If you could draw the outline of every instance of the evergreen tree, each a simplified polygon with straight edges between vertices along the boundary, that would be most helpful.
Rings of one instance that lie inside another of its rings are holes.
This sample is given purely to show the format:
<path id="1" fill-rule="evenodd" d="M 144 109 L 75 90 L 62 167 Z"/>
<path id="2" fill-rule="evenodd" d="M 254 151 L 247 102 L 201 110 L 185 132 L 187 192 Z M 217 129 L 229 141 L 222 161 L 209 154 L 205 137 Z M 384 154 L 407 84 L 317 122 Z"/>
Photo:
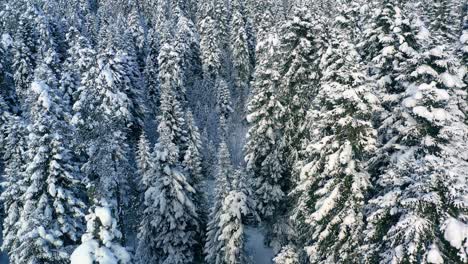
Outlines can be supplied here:
<path id="1" fill-rule="evenodd" d="M 308 259 L 312 263 L 352 263 L 360 261 L 356 249 L 359 245 L 359 239 L 365 227 L 365 221 L 363 213 L 364 203 L 370 185 L 366 162 L 375 150 L 376 134 L 371 121 L 378 104 L 377 97 L 372 94 L 373 90 L 365 74 L 364 68 L 360 62 L 360 58 L 351 40 L 349 15 L 345 12 L 337 17 L 332 34 L 338 37 L 332 40 L 328 49 L 321 61 L 321 66 L 324 74 L 321 80 L 320 89 L 313 108 L 309 114 L 311 135 L 311 143 L 306 150 L 308 162 L 301 168 L 299 184 L 293 192 L 298 196 L 297 207 L 293 209 L 294 213 L 292 221 L 301 232 L 299 240 L 306 250 Z"/>
<path id="2" fill-rule="evenodd" d="M 190 182 L 194 187 L 200 184 L 204 179 L 201 165 L 202 163 L 201 150 L 202 146 L 201 137 L 198 128 L 195 123 L 194 117 L 190 111 L 187 111 L 185 117 L 187 126 L 187 130 L 189 131 L 187 144 L 187 148 L 184 156 L 183 165 L 189 176 L 190 174 Z"/>
<path id="3" fill-rule="evenodd" d="M 137 146 L 136 159 L 139 176 L 143 178 L 149 173 L 150 173 L 152 169 L 151 166 L 153 165 L 151 160 L 152 156 L 152 152 L 150 146 L 150 144 L 148 140 L 145 132 L 143 131 L 140 136 L 140 139 Z"/>
<path id="4" fill-rule="evenodd" d="M 196 208 L 193 202 L 193 196 L 196 192 L 189 183 L 178 160 L 179 151 L 177 146 L 174 142 L 173 132 L 169 123 L 161 122 L 158 129 L 160 136 L 157 144 L 155 148 L 155 169 L 152 175 L 147 177 L 144 183 L 146 188 L 145 197 L 143 219 L 138 235 L 139 241 L 137 252 L 137 259 L 142 263 L 152 262 L 157 263 L 189 263 L 193 262 L 194 256 L 195 237 L 198 227 Z"/>
<path id="5" fill-rule="evenodd" d="M 219 117 L 219 132 L 222 137 L 226 137 L 228 132 L 228 125 L 231 115 L 233 111 L 231 100 L 231 95 L 229 89 L 226 82 L 222 79 L 218 79 L 217 86 L 217 110 Z"/>
<path id="6" fill-rule="evenodd" d="M 299 152 L 301 148 L 301 141 L 304 137 L 304 129 L 301 125 L 304 123 L 307 107 L 317 90 L 317 82 L 319 78 L 314 50 L 314 25 L 312 22 L 312 17 L 306 8 L 294 8 L 292 17 L 285 23 L 281 29 L 280 53 L 282 58 L 280 64 L 280 85 L 278 89 L 278 95 L 279 101 L 284 109 L 284 113 L 280 121 L 281 133 L 283 136 L 282 142 L 277 144 L 285 156 L 287 171 L 291 171 L 293 164 L 299 160 Z"/>
<path id="7" fill-rule="evenodd" d="M 285 200 L 288 186 L 286 178 L 283 178 L 285 169 L 282 153 L 276 146 L 280 141 L 280 122 L 283 111 L 278 99 L 279 71 L 279 60 L 274 58 L 279 51 L 279 37 L 274 24 L 272 6 L 265 6 L 265 12 L 261 20 L 262 25 L 257 33 L 258 39 L 256 50 L 256 66 L 252 86 L 252 93 L 247 106 L 249 127 L 245 149 L 246 170 L 253 178 L 254 195 L 257 201 L 257 209 L 266 227 L 278 222 L 278 217 Z M 275 249 L 282 245 L 274 245 Z"/>
<path id="8" fill-rule="evenodd" d="M 221 220 L 222 209 L 224 200 L 231 189 L 231 178 L 234 170 L 231 163 L 229 150 L 224 140 L 222 140 L 219 146 L 218 155 L 218 164 L 216 169 L 214 201 L 211 208 L 208 225 L 207 226 L 206 239 L 204 251 L 206 255 L 204 260 L 208 263 L 213 263 L 215 264 L 224 263 L 224 257 L 223 246 L 218 239 L 221 235 L 221 231 L 219 227 Z"/>
<path id="9" fill-rule="evenodd" d="M 118 229 L 116 220 L 112 216 L 111 210 L 107 203 L 103 200 L 89 210 L 89 214 L 86 215 L 87 227 L 86 233 L 81 238 L 81 243 L 73 252 L 70 258 L 71 264 L 90 264 L 95 263 L 118 264 L 131 264 L 131 257 L 127 250 L 119 243 L 122 237 L 122 233 Z"/>
<path id="10" fill-rule="evenodd" d="M 150 29 L 148 36 L 148 53 L 145 62 L 145 66 L 143 74 L 145 80 L 146 90 L 145 96 L 146 95 L 148 104 L 149 112 L 153 114 L 153 115 L 157 114 L 159 106 L 159 101 L 160 87 L 158 75 L 159 75 L 159 65 L 158 61 L 159 47 L 159 41 L 157 33 L 154 29 Z"/>
<path id="11" fill-rule="evenodd" d="M 70 129 L 65 121 L 65 112 L 60 95 L 57 91 L 57 84 L 52 80 L 47 64 L 42 64 L 36 69 L 35 80 L 31 86 L 31 109 L 30 118 L 32 123 L 29 128 L 28 150 L 23 191 L 20 198 L 23 207 L 20 213 L 18 230 L 16 236 L 20 241 L 14 254 L 10 254 L 10 263 L 59 262 L 66 261 L 68 257 L 68 247 L 75 245 L 83 230 L 82 218 L 85 205 L 80 199 L 83 195 L 76 168 L 73 163 L 69 146 L 68 134 Z"/>
<path id="12" fill-rule="evenodd" d="M 462 123 L 464 117 L 457 104 L 455 98 L 458 89 L 462 87 L 453 58 L 441 47 L 430 46 L 434 41 L 425 34 L 418 34 L 415 29 L 408 33 L 418 36 L 416 49 L 411 49 L 408 43 L 403 43 L 405 49 L 400 48 L 406 56 L 406 63 L 396 70 L 399 75 L 396 83 L 386 87 L 386 98 L 392 98 L 395 106 L 385 118 L 379 130 L 382 131 L 382 146 L 373 164 L 379 176 L 377 182 L 379 189 L 376 196 L 369 201 L 368 227 L 365 251 L 368 262 L 418 263 L 422 260 L 434 263 L 448 262 L 453 263 L 463 263 L 466 259 L 466 254 L 451 237 L 455 223 L 465 221 L 466 203 L 462 202 L 462 198 L 466 193 L 466 188 L 460 183 L 464 181 L 461 171 L 467 166 L 465 144 L 461 135 L 466 133 L 466 125 Z"/>
<path id="13" fill-rule="evenodd" d="M 145 189 L 145 197 L 143 219 L 139 232 L 139 242 L 137 252 L 137 259 L 145 263 L 149 260 L 159 263 L 190 263 L 194 261 L 196 243 L 195 239 L 199 226 L 198 217 L 194 203 L 195 190 L 190 183 L 184 170 L 181 157 L 181 147 L 186 143 L 187 139 L 184 135 L 184 121 L 182 111 L 176 93 L 180 83 L 180 75 L 174 67 L 174 58 L 177 58 L 177 54 L 171 46 L 163 44 L 159 58 L 161 91 L 161 103 L 158 128 L 159 138 L 154 151 L 154 171 L 144 179 Z M 177 73 L 175 75 L 169 73 Z"/>
<path id="14" fill-rule="evenodd" d="M 236 77 L 237 94 L 239 98 L 244 98 L 246 91 L 247 86 L 249 82 L 251 74 L 251 69 L 249 49 L 247 35 L 246 31 L 245 12 L 245 8 L 240 0 L 235 0 L 233 4 L 233 11 L 231 23 L 231 38 L 230 42 L 231 42 L 232 59 L 234 67 L 236 71 L 235 75 Z M 243 105 L 243 100 L 241 100 L 241 105 Z"/>
<path id="15" fill-rule="evenodd" d="M 201 19 L 199 23 L 200 41 L 200 50 L 204 76 L 208 78 L 216 76 L 219 74 L 221 67 L 222 54 L 220 40 L 220 35 L 219 30 L 217 26 L 215 18 L 213 16 L 214 10 L 213 12 L 214 7 L 210 5 L 206 7 L 209 8 L 206 15 Z"/>
<path id="16" fill-rule="evenodd" d="M 97 56 L 93 50 L 89 49 L 83 54 L 88 58 L 84 59 L 89 62 L 83 74 L 77 93 L 77 100 L 73 106 L 74 113 L 73 122 L 78 128 L 78 139 L 76 143 L 85 159 L 82 169 L 86 176 L 90 193 L 99 194 L 111 204 L 117 213 L 117 220 L 122 226 L 122 209 L 125 205 L 128 181 L 133 171 L 128 159 L 130 148 L 127 142 L 127 132 L 132 120 L 131 108 L 133 104 L 125 92 L 125 80 L 120 79 L 118 59 L 113 51 L 108 51 Z"/>
<path id="17" fill-rule="evenodd" d="M 22 196 L 25 190 L 25 184 L 26 176 L 25 172 L 27 165 L 27 128 L 25 122 L 20 118 L 12 115 L 8 115 L 7 119 L 1 120 L 6 122 L 2 124 L 1 131 L 4 137 L 1 142 L 2 146 L 3 159 L 5 163 L 4 173 L 2 176 L 4 182 L 2 188 L 2 193 L 0 197 L 5 215 L 3 222 L 3 237 L 2 250 L 6 252 L 15 252 L 20 244 L 20 241 L 17 237 L 19 227 L 20 229 L 19 220 L 23 206 L 23 202 L 17 198 Z"/>

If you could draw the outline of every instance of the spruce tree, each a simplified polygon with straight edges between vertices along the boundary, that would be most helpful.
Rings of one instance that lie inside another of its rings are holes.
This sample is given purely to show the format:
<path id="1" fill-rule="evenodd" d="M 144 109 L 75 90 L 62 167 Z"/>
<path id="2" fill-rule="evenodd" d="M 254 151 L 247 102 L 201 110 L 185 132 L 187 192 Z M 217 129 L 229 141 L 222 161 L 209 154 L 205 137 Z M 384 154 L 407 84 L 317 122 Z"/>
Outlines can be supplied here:
<path id="1" fill-rule="evenodd" d="M 152 152 L 150 146 L 150 144 L 145 132 L 143 131 L 140 136 L 140 138 L 138 142 L 136 156 L 136 160 L 138 171 L 140 177 L 143 178 L 150 172 L 151 172 L 152 160 Z"/>
<path id="2" fill-rule="evenodd" d="M 146 92 L 145 92 L 148 108 L 149 113 L 156 115 L 159 107 L 159 101 L 160 87 L 158 75 L 159 73 L 159 65 L 158 60 L 159 48 L 159 40 L 158 35 L 155 29 L 150 29 L 148 35 L 148 50 L 147 55 L 145 61 L 145 65 L 143 73 L 144 78 L 146 87 Z"/>
<path id="3" fill-rule="evenodd" d="M 185 173 L 181 157 L 181 148 L 187 141 L 185 135 L 183 114 L 176 94 L 180 84 L 180 75 L 173 66 L 177 59 L 177 54 L 173 47 L 163 43 L 159 57 L 161 90 L 159 124 L 158 128 L 159 138 L 154 151 L 153 165 L 155 169 L 150 173 L 143 182 L 145 186 L 145 196 L 143 220 L 139 230 L 139 242 L 137 252 L 137 259 L 142 263 L 151 260 L 157 263 L 189 263 L 194 261 L 196 243 L 195 238 L 199 228 L 197 209 L 194 204 L 194 197 L 196 193 Z"/>
<path id="4" fill-rule="evenodd" d="M 407 57 L 401 68 L 396 69 L 398 76 L 394 84 L 386 86 L 385 98 L 392 99 L 394 107 L 381 124 L 382 146 L 373 164 L 379 176 L 376 180 L 379 188 L 376 195 L 369 201 L 368 227 L 365 251 L 367 262 L 418 263 L 422 260 L 434 263 L 448 262 L 453 263 L 463 263 L 466 259 L 466 255 L 451 235 L 454 229 L 464 225 L 466 206 L 461 197 L 466 196 L 466 189 L 462 183 L 464 181 L 462 172 L 467 165 L 465 155 L 465 144 L 462 138 L 467 128 L 463 122 L 464 116 L 456 103 L 456 93 L 463 85 L 457 74 L 457 65 L 449 53 L 440 46 L 433 47 L 434 40 L 424 34 L 417 34 L 419 29 L 412 28 L 409 33 L 417 36 L 417 45 L 413 50 L 410 43 L 403 43 L 400 49 Z"/>
<path id="5" fill-rule="evenodd" d="M 281 132 L 284 137 L 278 146 L 284 154 L 287 171 L 291 171 L 293 164 L 299 160 L 299 152 L 301 149 L 301 141 L 304 136 L 304 129 L 301 125 L 304 123 L 306 111 L 309 103 L 317 91 L 317 82 L 319 78 L 314 50 L 314 25 L 312 22 L 312 17 L 307 8 L 295 7 L 292 16 L 281 28 L 280 53 L 281 57 L 280 68 L 280 84 L 278 90 L 278 94 L 279 102 L 285 110 L 280 121 Z"/>
<path id="6" fill-rule="evenodd" d="M 246 94 L 246 89 L 250 79 L 251 75 L 251 69 L 249 49 L 247 36 L 246 29 L 246 21 L 245 8 L 240 0 L 235 0 L 233 3 L 233 12 L 231 22 L 231 40 L 230 38 L 232 57 L 233 65 L 236 72 L 235 73 L 237 97 L 243 98 Z M 243 99 L 239 102 L 243 105 Z"/>
<path id="7" fill-rule="evenodd" d="M 224 258 L 223 245 L 218 239 L 221 233 L 220 226 L 221 216 L 224 199 L 231 189 L 231 178 L 234 170 L 230 160 L 231 158 L 228 148 L 224 140 L 222 140 L 219 146 L 215 179 L 215 191 L 213 199 L 214 199 L 210 212 L 209 221 L 207 225 L 206 240 L 204 249 L 205 257 L 205 262 L 215 264 L 224 263 Z"/>
<path id="8" fill-rule="evenodd" d="M 218 28 L 216 25 L 216 21 L 214 17 L 214 8 L 211 4 L 206 7 L 209 8 L 206 15 L 201 19 L 199 23 L 200 41 L 200 48 L 202 64 L 204 76 L 208 78 L 213 77 L 218 75 L 221 69 L 222 55 L 220 39 L 220 33 Z"/>
<path id="9" fill-rule="evenodd" d="M 275 25 L 272 6 L 266 6 L 257 34 L 256 65 L 252 86 L 252 93 L 247 106 L 247 120 L 250 126 L 248 131 L 246 144 L 244 148 L 247 173 L 253 178 L 253 188 L 257 203 L 257 210 L 266 227 L 278 222 L 279 214 L 282 210 L 288 189 L 287 180 L 284 176 L 285 167 L 283 161 L 283 152 L 277 146 L 281 140 L 280 133 L 280 123 L 283 112 L 278 96 L 280 78 L 279 73 L 279 60 L 275 58 L 279 51 L 279 37 Z M 276 250 L 282 245 L 274 245 Z"/>
<path id="10" fill-rule="evenodd" d="M 17 198 L 22 196 L 25 190 L 26 184 L 25 185 L 26 175 L 25 173 L 27 165 L 27 129 L 26 122 L 19 117 L 9 114 L 7 119 L 2 119 L 3 123 L 1 129 L 2 137 L 2 148 L 3 160 L 5 165 L 2 177 L 4 182 L 2 188 L 2 193 L 0 197 L 5 215 L 3 222 L 3 237 L 2 250 L 6 252 L 15 252 L 20 244 L 20 240 L 17 238 L 18 230 L 20 226 L 18 222 L 23 208 L 23 202 Z"/>
<path id="11" fill-rule="evenodd" d="M 310 263 L 354 263 L 360 261 L 356 249 L 359 245 L 359 239 L 365 227 L 364 204 L 370 184 L 366 163 L 375 150 L 376 134 L 372 124 L 373 112 L 377 109 L 378 101 L 367 77 L 359 56 L 351 39 L 351 19 L 346 11 L 337 17 L 332 33 L 337 37 L 332 40 L 327 51 L 320 61 L 324 73 L 320 83 L 320 90 L 315 100 L 313 108 L 308 115 L 311 134 L 311 143 L 306 149 L 307 160 L 300 170 L 300 180 L 293 193 L 298 195 L 297 206 L 293 211 L 292 221 L 301 232 L 298 239 L 304 248 Z"/>
<path id="12" fill-rule="evenodd" d="M 23 207 L 20 213 L 18 230 L 16 236 L 20 241 L 14 254 L 10 254 L 10 263 L 59 262 L 67 261 L 69 247 L 75 245 L 83 230 L 82 216 L 85 205 L 81 200 L 83 193 L 78 172 L 72 161 L 68 135 L 71 131 L 65 120 L 66 107 L 64 108 L 62 99 L 47 64 L 42 64 L 36 69 L 35 80 L 31 86 L 31 107 L 27 159 L 27 166 L 24 173 L 23 190 L 20 197 Z"/>
<path id="13" fill-rule="evenodd" d="M 105 200 L 102 200 L 91 208 L 88 215 L 86 215 L 87 227 L 86 232 L 81 238 L 81 243 L 73 252 L 70 257 L 71 264 L 88 264 L 95 263 L 118 264 L 128 264 L 132 263 L 130 254 L 127 251 L 120 243 L 123 234 L 118 229 L 117 222 L 113 215 L 111 209 Z"/>

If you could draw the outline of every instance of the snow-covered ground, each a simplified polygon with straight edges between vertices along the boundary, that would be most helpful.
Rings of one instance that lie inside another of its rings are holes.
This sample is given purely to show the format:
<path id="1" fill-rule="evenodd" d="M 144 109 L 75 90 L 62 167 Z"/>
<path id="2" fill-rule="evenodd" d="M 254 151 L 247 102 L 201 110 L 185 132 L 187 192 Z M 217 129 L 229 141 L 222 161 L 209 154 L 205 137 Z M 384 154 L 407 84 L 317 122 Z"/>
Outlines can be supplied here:
<path id="1" fill-rule="evenodd" d="M 251 227 L 246 227 L 246 235 L 247 239 L 246 248 L 249 255 L 252 259 L 252 263 L 259 264 L 271 264 L 274 254 L 272 249 L 265 246 L 264 241 L 264 236 L 261 231 L 257 228 Z"/>

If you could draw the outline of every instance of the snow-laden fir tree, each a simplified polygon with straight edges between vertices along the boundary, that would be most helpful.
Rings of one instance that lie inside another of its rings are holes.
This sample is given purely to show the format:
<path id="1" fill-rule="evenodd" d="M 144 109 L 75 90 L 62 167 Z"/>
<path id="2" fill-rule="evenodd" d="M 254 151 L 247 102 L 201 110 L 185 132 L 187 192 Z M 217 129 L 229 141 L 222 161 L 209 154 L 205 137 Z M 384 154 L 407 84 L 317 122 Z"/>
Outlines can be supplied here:
<path id="1" fill-rule="evenodd" d="M 72 105 L 74 101 L 73 95 L 75 94 L 78 89 L 84 69 L 87 67 L 87 63 L 89 63 L 89 59 L 86 53 L 90 46 L 89 40 L 82 35 L 75 27 L 71 27 L 68 31 L 66 35 L 66 39 L 69 46 L 66 59 L 62 65 L 61 71 L 60 88 L 68 104 Z"/>
<path id="2" fill-rule="evenodd" d="M 233 3 L 233 11 L 230 30 L 231 30 L 231 35 L 230 44 L 232 56 L 232 60 L 235 71 L 236 91 L 237 96 L 243 99 L 245 95 L 247 86 L 250 80 L 252 67 L 251 66 L 248 42 L 246 28 L 246 21 L 245 8 L 242 0 L 235 0 Z M 243 100 L 239 103 L 244 104 Z"/>
<path id="3" fill-rule="evenodd" d="M 141 263 L 189 263 L 193 262 L 195 254 L 194 249 L 197 242 L 195 238 L 198 228 L 198 216 L 196 212 L 196 208 L 193 202 L 195 191 L 189 182 L 178 159 L 179 151 L 178 147 L 174 142 L 173 131 L 168 123 L 161 121 L 158 130 L 160 135 L 154 151 L 155 155 L 155 169 L 152 175 L 147 176 L 152 178 L 144 180 L 146 189 L 145 196 L 143 218 L 138 235 L 139 241 L 137 252 L 137 260 Z M 170 94 L 168 98 L 163 100 L 170 100 Z M 162 96 L 165 97 L 165 91 Z"/>
<path id="4" fill-rule="evenodd" d="M 195 190 L 190 183 L 190 180 L 184 169 L 181 157 L 182 148 L 187 142 L 184 129 L 185 122 L 182 110 L 176 94 L 180 84 L 180 75 L 173 66 L 174 59 L 179 55 L 171 45 L 164 43 L 159 56 L 161 92 L 160 113 L 158 117 L 159 124 L 158 128 L 159 138 L 154 150 L 154 171 L 148 174 L 143 181 L 145 185 L 145 196 L 143 218 L 138 234 L 139 240 L 137 251 L 137 260 L 145 264 L 149 259 L 155 263 L 190 263 L 194 261 L 196 243 L 195 238 L 199 228 L 197 209 L 194 204 Z"/>
<path id="5" fill-rule="evenodd" d="M 185 94 L 185 88 L 183 84 L 183 72 L 180 66 L 180 54 L 173 46 L 169 44 L 170 36 L 168 36 L 167 42 L 163 42 L 158 58 L 160 70 L 159 68 L 160 98 L 160 106 L 158 120 L 160 122 L 166 122 L 171 128 L 174 134 L 174 143 L 180 148 L 179 157 L 179 161 L 182 161 L 185 153 L 187 142 L 188 133 L 185 120 L 184 111 L 181 100 L 184 100 Z M 162 98 L 163 89 L 165 93 L 166 98 Z M 168 100 L 168 96 L 173 99 L 172 100 Z"/>
<path id="6" fill-rule="evenodd" d="M 229 88 L 225 80 L 220 77 L 217 81 L 217 103 L 216 108 L 219 118 L 219 132 L 222 137 L 226 137 L 229 129 L 228 125 L 233 111 L 232 104 L 232 100 Z"/>
<path id="7" fill-rule="evenodd" d="M 222 210 L 223 202 L 228 193 L 231 189 L 231 180 L 234 169 L 231 162 L 231 158 L 228 147 L 223 139 L 220 143 L 218 152 L 216 173 L 215 178 L 215 188 L 212 206 L 210 212 L 209 221 L 207 227 L 206 239 L 204 253 L 206 254 L 205 259 L 206 263 L 215 264 L 224 263 L 222 248 L 223 246 L 219 240 L 220 232 L 219 226 L 221 221 L 220 217 Z"/>
<path id="8" fill-rule="evenodd" d="M 18 18 L 18 26 L 14 35 L 13 52 L 13 58 L 12 65 L 14 82 L 19 99 L 24 104 L 27 98 L 27 92 L 34 77 L 34 68 L 36 64 L 35 56 L 36 46 L 36 41 L 34 37 L 36 32 L 32 24 L 32 20 L 34 16 L 34 13 L 30 7 Z"/>
<path id="9" fill-rule="evenodd" d="M 275 57 L 279 51 L 279 37 L 275 27 L 272 2 L 270 2 L 270 6 L 265 6 L 265 10 L 261 20 L 262 25 L 257 29 L 256 66 L 252 86 L 252 93 L 247 106 L 247 120 L 250 126 L 248 131 L 245 149 L 245 157 L 247 173 L 253 177 L 253 188 L 257 203 L 257 210 L 265 226 L 269 228 L 278 220 L 279 213 L 284 209 L 285 201 L 289 179 L 285 178 L 283 173 L 286 168 L 283 162 L 283 152 L 276 147 L 281 139 L 279 132 L 281 117 L 283 113 L 283 109 L 278 99 L 278 88 L 280 78 L 278 65 L 279 61 Z M 274 245 L 276 250 L 282 245 Z"/>
<path id="10" fill-rule="evenodd" d="M 419 14 L 428 26 L 428 29 L 434 37 L 434 41 L 440 44 L 447 45 L 447 47 L 453 48 L 460 31 L 460 26 L 462 25 L 460 22 L 463 12 L 465 8 L 466 2 L 458 0 L 436 0 L 432 1 L 424 1 L 421 5 Z"/>
<path id="11" fill-rule="evenodd" d="M 206 11 L 206 15 L 199 21 L 200 43 L 200 49 L 203 71 L 205 77 L 211 78 L 216 76 L 220 73 L 222 59 L 222 55 L 220 35 L 220 29 L 217 27 L 216 20 L 214 17 L 214 6 L 211 4 L 204 6 L 209 9 Z"/>
<path id="12" fill-rule="evenodd" d="M 2 160 L 4 160 L 4 171 L 2 177 L 3 181 L 1 199 L 4 211 L 6 216 L 3 220 L 3 237 L 2 250 L 5 252 L 15 252 L 21 241 L 17 237 L 18 230 L 20 226 L 18 221 L 23 207 L 23 203 L 19 198 L 24 192 L 26 187 L 25 182 L 25 172 L 27 164 L 27 130 L 26 123 L 19 117 L 12 115 L 8 115 L 8 118 L 1 120 L 5 121 L 0 129 L 3 137 L 1 142 L 2 146 Z"/>
<path id="13" fill-rule="evenodd" d="M 19 182 L 25 185 L 19 198 L 22 208 L 18 222 L 20 226 L 15 236 L 19 241 L 14 253 L 10 254 L 10 263 L 65 262 L 69 257 L 69 248 L 76 244 L 84 229 L 82 221 L 85 204 L 80 200 L 84 194 L 79 175 L 71 154 L 69 140 L 70 127 L 65 121 L 65 116 L 67 112 L 57 86 L 57 82 L 45 60 L 40 64 L 35 73 L 35 81 L 31 84 L 29 96 L 31 104 L 30 121 L 27 151 L 27 166 L 24 173 L 25 180 Z"/>
<path id="14" fill-rule="evenodd" d="M 360 62 L 360 58 L 351 39 L 350 19 L 346 11 L 335 18 L 335 23 L 332 31 L 335 36 L 321 60 L 322 77 L 319 92 L 315 100 L 313 109 L 308 114 L 308 128 L 311 132 L 311 143 L 305 152 L 307 162 L 301 167 L 299 182 L 293 193 L 298 196 L 297 204 L 293 211 L 292 221 L 301 233 L 298 234 L 300 243 L 304 248 L 310 263 L 357 263 L 360 258 L 356 249 L 359 244 L 359 239 L 365 227 L 364 204 L 370 184 L 366 163 L 375 150 L 376 136 L 371 120 L 378 106 L 378 98 L 372 94 L 373 89 L 365 73 L 365 69 Z"/>
<path id="15" fill-rule="evenodd" d="M 304 138 L 304 128 L 302 125 L 305 120 L 306 111 L 309 106 L 310 101 L 317 90 L 317 81 L 319 77 L 314 49 L 314 26 L 310 12 L 305 7 L 295 7 L 291 16 L 287 22 L 282 25 L 280 33 L 281 37 L 280 42 L 280 53 L 281 59 L 279 73 L 280 71 L 280 84 L 278 90 L 278 99 L 284 110 L 279 126 L 281 127 L 282 140 L 277 145 L 281 150 L 285 156 L 285 161 L 287 168 L 284 174 L 290 174 L 294 163 L 298 161 L 300 151 L 302 147 L 301 142 Z"/>
<path id="16" fill-rule="evenodd" d="M 143 178 L 149 173 L 152 171 L 152 167 L 153 163 L 151 159 L 152 159 L 152 151 L 150 145 L 150 143 L 147 137 L 145 132 L 143 131 L 140 136 L 137 146 L 136 156 L 136 160 L 138 171 L 140 177 Z"/>
<path id="17" fill-rule="evenodd" d="M 192 112 L 186 111 L 185 117 L 187 128 L 188 133 L 187 144 L 187 148 L 184 155 L 183 161 L 183 165 L 185 169 L 190 177 L 190 182 L 194 187 L 200 184 L 204 179 L 202 168 L 202 164 L 201 149 L 202 147 L 201 136 L 195 122 Z"/>
<path id="18" fill-rule="evenodd" d="M 159 40 L 157 32 L 153 29 L 150 29 L 148 33 L 148 48 L 147 55 L 145 61 L 145 66 L 143 72 L 146 88 L 145 94 L 148 107 L 148 112 L 156 116 L 158 110 L 159 104 L 159 77 L 158 79 L 159 71 L 158 57 L 159 51 Z"/>
<path id="19" fill-rule="evenodd" d="M 248 217 L 254 215 L 255 217 L 255 206 L 252 197 L 245 174 L 241 171 L 237 169 L 232 176 L 231 189 L 224 198 L 219 218 L 219 222 L 218 226 L 219 230 L 219 235 L 217 239 L 220 244 L 222 249 L 221 252 L 223 254 L 221 263 L 232 264 L 250 263 L 249 257 L 247 255 L 245 247 L 245 242 L 246 238 L 245 231 L 245 227 Z"/>
<path id="20" fill-rule="evenodd" d="M 111 205 L 116 210 L 118 222 L 122 225 L 121 212 L 125 202 L 129 178 L 132 174 L 132 168 L 128 158 L 130 148 L 127 141 L 128 137 L 128 128 L 132 122 L 132 102 L 125 92 L 125 81 L 120 73 L 119 57 L 111 50 L 102 53 L 97 56 L 94 50 L 86 49 L 83 55 L 89 64 L 85 67 L 77 93 L 77 99 L 73 106 L 74 115 L 72 120 L 77 128 L 77 140 L 78 151 L 84 159 L 82 170 L 85 174 L 89 190 L 92 195 L 101 194 Z"/>
<path id="21" fill-rule="evenodd" d="M 463 122 L 464 116 L 456 103 L 457 90 L 463 87 L 454 58 L 441 46 L 433 46 L 434 41 L 428 34 L 416 34 L 427 30 L 413 27 L 409 33 L 417 36 L 417 46 L 411 47 L 411 43 L 404 43 L 399 47 L 406 59 L 396 71 L 398 75 L 394 84 L 386 86 L 384 99 L 393 101 L 394 108 L 385 118 L 380 128 L 382 144 L 375 161 L 377 177 L 377 194 L 369 201 L 368 228 L 364 252 L 368 263 L 380 262 L 387 263 L 463 263 L 467 261 L 466 253 L 460 243 L 460 236 L 453 236 L 466 228 L 466 201 L 461 197 L 466 197 L 466 177 L 465 173 L 467 164 L 466 139 L 467 127 Z"/>
<path id="22" fill-rule="evenodd" d="M 81 243 L 73 252 L 70 257 L 71 264 L 131 264 L 131 256 L 121 244 L 122 233 L 118 229 L 117 221 L 113 216 L 111 209 L 105 201 L 104 199 L 90 209 L 88 215 L 86 215 L 87 227 L 86 232 L 81 238 Z"/>
<path id="23" fill-rule="evenodd" d="M 200 37 L 197 31 L 196 26 L 186 12 L 180 7 L 176 7 L 174 11 L 175 12 L 176 26 L 177 29 L 175 34 L 176 44 L 176 48 L 180 54 L 181 58 L 180 63 L 184 74 L 183 78 L 183 82 L 184 86 L 188 86 L 192 85 L 194 78 L 202 73 L 200 57 L 200 51 L 199 42 Z M 178 5 L 184 5 L 180 2 L 186 2 L 180 0 Z M 184 98 L 184 102 L 188 99 Z"/>

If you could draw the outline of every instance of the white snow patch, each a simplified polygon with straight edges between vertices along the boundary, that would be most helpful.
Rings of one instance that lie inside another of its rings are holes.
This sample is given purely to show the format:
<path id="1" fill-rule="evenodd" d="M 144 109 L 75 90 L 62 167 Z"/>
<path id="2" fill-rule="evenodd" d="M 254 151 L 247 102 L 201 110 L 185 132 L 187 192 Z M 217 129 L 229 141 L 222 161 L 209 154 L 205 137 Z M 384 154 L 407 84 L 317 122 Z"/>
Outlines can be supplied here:
<path id="1" fill-rule="evenodd" d="M 468 251 L 468 225 L 454 218 L 450 218 L 446 223 L 444 234 L 444 238 L 449 242 L 451 246 L 460 250 L 461 257 L 466 260 L 467 256 L 466 255 L 466 251 Z"/>
<path id="2" fill-rule="evenodd" d="M 8 34 L 7 35 L 6 33 L 1 36 L 1 43 L 4 48 L 7 49 L 7 48 L 12 46 L 13 42 L 13 41 L 12 37 Z"/>
<path id="3" fill-rule="evenodd" d="M 249 255 L 252 259 L 252 263 L 259 264 L 271 264 L 274 257 L 273 249 L 270 248 L 265 245 L 265 237 L 258 228 L 246 227 L 245 231 L 246 237 L 246 250 Z"/>
<path id="4" fill-rule="evenodd" d="M 49 110 L 51 104 L 48 92 L 49 88 L 48 85 L 43 82 L 36 82 L 36 81 L 31 84 L 31 90 L 39 96 L 37 100 L 45 109 Z"/>
<path id="5" fill-rule="evenodd" d="M 436 245 L 432 245 L 430 250 L 427 255 L 427 261 L 428 263 L 437 264 L 443 264 L 444 262 L 440 252 L 437 246 Z"/>
<path id="6" fill-rule="evenodd" d="M 96 215 L 100 220 L 104 227 L 110 227 L 112 224 L 112 218 L 110 209 L 107 207 L 96 207 L 95 212 Z"/>
<path id="7" fill-rule="evenodd" d="M 83 243 L 75 249 L 75 250 L 71 255 L 71 264 L 93 264 L 95 259 L 94 257 L 94 253 L 97 249 L 99 246 L 97 241 L 93 240 L 89 240 L 89 241 Z"/>
<path id="8" fill-rule="evenodd" d="M 446 72 L 444 73 L 443 73 L 439 76 L 442 82 L 446 87 L 450 88 L 459 87 L 463 87 L 464 84 L 463 83 L 459 76 L 451 74 L 447 72 Z"/>

